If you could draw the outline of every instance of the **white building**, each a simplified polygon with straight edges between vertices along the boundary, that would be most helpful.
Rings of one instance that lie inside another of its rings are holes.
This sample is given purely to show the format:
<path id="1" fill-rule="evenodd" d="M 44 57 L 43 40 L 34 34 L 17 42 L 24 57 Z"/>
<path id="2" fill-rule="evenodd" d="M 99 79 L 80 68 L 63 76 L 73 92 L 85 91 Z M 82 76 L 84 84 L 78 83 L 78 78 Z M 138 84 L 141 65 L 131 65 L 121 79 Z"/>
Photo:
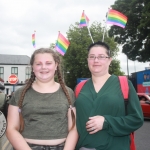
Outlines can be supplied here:
<path id="1" fill-rule="evenodd" d="M 24 85 L 26 80 L 26 79 L 30 78 L 31 72 L 31 68 L 29 64 L 30 64 L 30 57 L 25 55 L 12 55 L 0 54 L 0 79 L 1 77 L 4 81 L 5 89 L 5 93 L 8 94 L 12 94 L 10 93 L 14 91 L 18 88 Z M 9 81 L 8 80 L 10 75 L 11 75 L 14 74 L 18 77 L 18 83 L 14 85 L 9 83 Z"/>

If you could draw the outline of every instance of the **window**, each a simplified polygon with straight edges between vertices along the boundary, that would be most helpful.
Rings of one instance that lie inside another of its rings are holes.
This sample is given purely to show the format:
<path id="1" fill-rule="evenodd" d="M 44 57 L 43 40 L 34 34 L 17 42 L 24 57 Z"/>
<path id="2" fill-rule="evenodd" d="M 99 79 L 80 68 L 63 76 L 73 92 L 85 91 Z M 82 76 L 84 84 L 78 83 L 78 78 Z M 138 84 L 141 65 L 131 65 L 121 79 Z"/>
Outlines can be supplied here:
<path id="1" fill-rule="evenodd" d="M 4 67 L 0 67 L 0 79 L 1 77 L 4 81 Z"/>
<path id="2" fill-rule="evenodd" d="M 11 70 L 11 74 L 14 74 L 18 76 L 18 67 L 12 67 Z"/>
<path id="3" fill-rule="evenodd" d="M 26 72 L 25 79 L 29 79 L 31 75 L 31 67 L 26 67 Z"/>

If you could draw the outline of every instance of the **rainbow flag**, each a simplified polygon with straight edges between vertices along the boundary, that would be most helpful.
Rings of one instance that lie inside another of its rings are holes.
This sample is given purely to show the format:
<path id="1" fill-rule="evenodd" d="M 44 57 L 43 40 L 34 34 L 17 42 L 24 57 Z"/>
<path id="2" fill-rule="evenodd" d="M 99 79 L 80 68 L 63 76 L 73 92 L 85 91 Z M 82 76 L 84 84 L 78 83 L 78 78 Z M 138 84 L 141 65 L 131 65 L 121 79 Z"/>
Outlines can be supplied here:
<path id="1" fill-rule="evenodd" d="M 32 42 L 34 48 L 35 46 L 35 34 L 36 33 L 32 34 Z"/>
<path id="2" fill-rule="evenodd" d="M 125 26 L 127 22 L 127 17 L 121 13 L 115 10 L 111 9 L 110 9 L 107 16 L 107 21 L 105 22 L 111 24 L 122 27 L 123 28 L 125 28 Z"/>
<path id="3" fill-rule="evenodd" d="M 89 18 L 85 15 L 84 11 L 84 9 L 81 17 L 79 26 L 81 27 L 88 26 L 89 20 Z"/>
<path id="4" fill-rule="evenodd" d="M 60 33 L 59 33 L 57 41 L 55 48 L 60 54 L 64 56 L 64 55 L 66 52 L 69 46 L 70 42 Z"/>

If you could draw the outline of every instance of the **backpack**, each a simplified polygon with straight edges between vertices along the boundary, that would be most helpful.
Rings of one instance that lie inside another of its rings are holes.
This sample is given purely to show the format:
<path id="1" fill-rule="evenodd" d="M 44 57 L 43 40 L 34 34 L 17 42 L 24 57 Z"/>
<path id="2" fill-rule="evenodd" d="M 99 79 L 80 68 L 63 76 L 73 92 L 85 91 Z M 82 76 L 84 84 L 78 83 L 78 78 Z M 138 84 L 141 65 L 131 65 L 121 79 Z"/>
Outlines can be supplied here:
<path id="1" fill-rule="evenodd" d="M 121 90 L 124 98 L 125 104 L 125 113 L 127 116 L 127 111 L 128 97 L 129 90 L 128 81 L 126 77 L 127 76 L 118 76 L 120 83 Z M 75 91 L 75 97 L 77 98 L 81 90 L 84 85 L 88 80 L 85 80 L 81 82 L 76 86 Z M 136 150 L 134 139 L 134 133 L 133 131 L 130 135 L 130 150 Z"/>

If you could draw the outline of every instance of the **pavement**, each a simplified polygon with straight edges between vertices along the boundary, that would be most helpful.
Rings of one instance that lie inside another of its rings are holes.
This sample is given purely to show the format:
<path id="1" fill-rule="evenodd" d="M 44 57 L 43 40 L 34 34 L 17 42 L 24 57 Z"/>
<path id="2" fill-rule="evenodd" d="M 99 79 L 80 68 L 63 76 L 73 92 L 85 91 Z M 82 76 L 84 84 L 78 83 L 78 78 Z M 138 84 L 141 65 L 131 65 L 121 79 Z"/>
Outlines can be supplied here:
<path id="1" fill-rule="evenodd" d="M 5 134 L 0 138 L 0 150 L 13 150 L 12 146 L 9 142 Z"/>

